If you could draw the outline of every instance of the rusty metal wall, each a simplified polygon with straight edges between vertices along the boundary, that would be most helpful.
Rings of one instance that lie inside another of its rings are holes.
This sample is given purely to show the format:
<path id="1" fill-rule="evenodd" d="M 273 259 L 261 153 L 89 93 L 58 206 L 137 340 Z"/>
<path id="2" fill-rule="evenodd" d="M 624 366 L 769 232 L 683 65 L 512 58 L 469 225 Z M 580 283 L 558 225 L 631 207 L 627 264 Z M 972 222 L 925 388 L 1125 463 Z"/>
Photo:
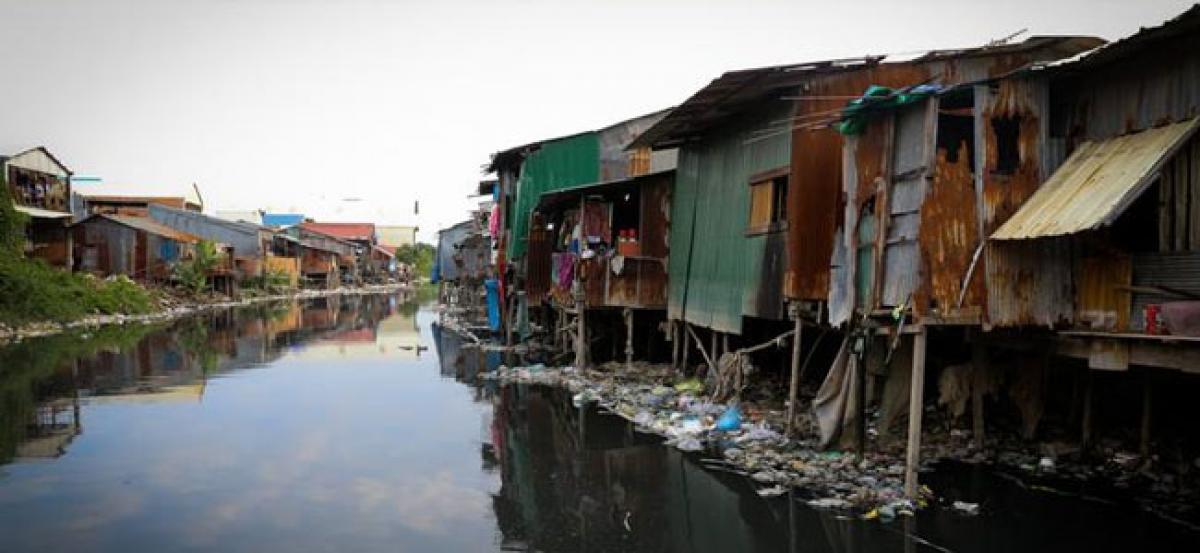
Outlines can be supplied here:
<path id="1" fill-rule="evenodd" d="M 671 211 L 671 193 L 674 176 L 673 172 L 653 177 L 640 185 L 640 224 L 639 237 L 642 256 L 666 258 L 669 252 L 671 225 L 670 217 Z"/>
<path id="2" fill-rule="evenodd" d="M 529 231 L 529 243 L 526 264 L 526 275 L 525 288 L 528 305 L 540 305 L 552 288 L 553 282 L 552 254 L 553 250 L 553 232 L 542 228 L 535 228 L 539 225 L 535 222 L 535 227 Z"/>
<path id="3" fill-rule="evenodd" d="M 985 267 L 987 282 L 987 317 L 992 326 L 1015 326 L 1020 325 L 1053 326 L 1069 323 L 1073 321 L 1074 299 L 1071 261 L 1072 246 L 1070 237 L 1055 237 L 1038 240 L 1010 241 L 991 241 L 985 248 Z"/>
<path id="4" fill-rule="evenodd" d="M 1108 138 L 1129 132 L 1200 116 L 1200 55 L 1200 36 L 1190 33 L 1170 39 L 1126 60 L 1084 70 L 1079 76 L 1063 79 L 1056 87 L 1056 92 L 1061 94 L 1064 103 L 1075 107 L 1068 124 L 1073 141 Z"/>

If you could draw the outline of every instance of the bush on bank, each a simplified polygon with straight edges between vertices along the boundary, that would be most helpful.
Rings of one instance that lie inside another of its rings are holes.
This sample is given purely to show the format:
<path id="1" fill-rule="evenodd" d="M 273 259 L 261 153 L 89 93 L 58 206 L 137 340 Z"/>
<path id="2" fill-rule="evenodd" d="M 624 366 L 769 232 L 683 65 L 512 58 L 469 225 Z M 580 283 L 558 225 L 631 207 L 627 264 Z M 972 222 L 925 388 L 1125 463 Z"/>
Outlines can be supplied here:
<path id="1" fill-rule="evenodd" d="M 138 314 L 150 312 L 154 306 L 151 295 L 147 290 L 127 278 L 99 279 L 54 268 L 39 260 L 25 259 L 23 251 L 26 217 L 14 208 L 0 179 L 0 322 L 11 324 L 39 321 L 63 322 L 94 314 Z"/>

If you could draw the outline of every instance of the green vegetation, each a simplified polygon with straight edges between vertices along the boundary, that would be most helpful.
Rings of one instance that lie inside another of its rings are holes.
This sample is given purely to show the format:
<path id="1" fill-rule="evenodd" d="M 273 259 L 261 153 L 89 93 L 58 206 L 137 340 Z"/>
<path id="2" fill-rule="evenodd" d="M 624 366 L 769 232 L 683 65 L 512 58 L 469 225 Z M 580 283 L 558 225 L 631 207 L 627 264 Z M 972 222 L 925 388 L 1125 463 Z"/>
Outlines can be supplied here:
<path id="1" fill-rule="evenodd" d="M 208 288 L 209 282 L 209 274 L 216 267 L 221 255 L 216 246 L 213 242 L 202 240 L 196 245 L 194 258 L 178 263 L 174 268 L 175 277 L 182 286 L 193 294 L 200 294 Z"/>
<path id="2" fill-rule="evenodd" d="M 25 259 L 22 250 L 24 243 L 26 217 L 14 209 L 7 193 L 0 192 L 0 322 L 15 324 L 36 321 L 68 321 L 92 314 L 137 314 L 151 311 L 154 304 L 149 293 L 139 285 L 123 277 L 109 280 L 102 280 L 53 268 L 41 261 Z M 0 191 L 6 191 L 7 187 L 0 177 Z"/>
<path id="3" fill-rule="evenodd" d="M 244 287 L 263 291 L 276 294 L 283 293 L 292 290 L 291 280 L 287 272 L 279 271 L 273 271 L 266 268 L 261 276 L 250 277 L 245 279 L 242 283 Z"/>
<path id="4" fill-rule="evenodd" d="M 414 245 L 402 246 L 397 249 L 396 258 L 398 262 L 407 264 L 413 267 L 413 275 L 420 278 L 428 278 L 431 272 L 436 251 L 435 247 L 429 244 L 422 243 L 418 243 Z"/>

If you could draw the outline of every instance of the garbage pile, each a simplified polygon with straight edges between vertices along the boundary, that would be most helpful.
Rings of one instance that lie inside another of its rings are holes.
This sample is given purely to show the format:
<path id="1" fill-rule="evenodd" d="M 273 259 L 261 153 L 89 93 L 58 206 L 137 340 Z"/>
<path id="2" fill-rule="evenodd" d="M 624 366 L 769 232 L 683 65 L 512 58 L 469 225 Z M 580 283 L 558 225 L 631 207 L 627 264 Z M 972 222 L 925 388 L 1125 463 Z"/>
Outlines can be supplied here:
<path id="1" fill-rule="evenodd" d="M 703 452 L 702 462 L 707 468 L 745 475 L 757 485 L 759 495 L 766 497 L 782 495 L 793 489 L 807 498 L 810 507 L 854 511 L 867 518 L 885 520 L 912 513 L 933 497 L 926 487 L 916 502 L 903 497 L 904 464 L 898 456 L 880 452 L 858 455 L 816 450 L 816 436 L 806 435 L 790 440 L 782 434 L 779 414 L 748 404 L 711 402 L 704 394 L 705 383 L 696 379 L 680 379 L 667 368 L 643 365 L 633 370 L 580 371 L 572 367 L 553 368 L 538 364 L 524 367 L 501 367 L 483 377 L 502 382 L 559 386 L 568 389 L 576 406 L 593 403 L 632 422 L 640 431 L 665 437 L 665 444 L 687 452 Z"/>

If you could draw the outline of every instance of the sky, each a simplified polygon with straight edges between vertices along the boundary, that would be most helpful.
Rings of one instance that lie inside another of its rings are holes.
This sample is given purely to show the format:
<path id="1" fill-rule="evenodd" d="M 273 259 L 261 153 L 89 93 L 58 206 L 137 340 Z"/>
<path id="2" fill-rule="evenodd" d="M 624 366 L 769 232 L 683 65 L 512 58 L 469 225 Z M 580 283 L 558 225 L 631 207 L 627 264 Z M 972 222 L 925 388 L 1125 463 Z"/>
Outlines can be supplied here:
<path id="1" fill-rule="evenodd" d="M 421 240 L 432 241 L 437 230 L 463 219 L 480 199 L 471 197 L 491 153 L 524 143 L 596 128 L 678 104 L 725 71 L 825 59 L 978 45 L 1026 29 L 1029 35 L 1064 34 L 1119 38 L 1183 12 L 1193 1 L 1159 0 L 856 1 L 852 2 L 669 0 L 519 1 L 247 0 L 0 0 L 0 152 L 12 153 L 43 144 L 77 174 L 101 177 L 102 184 L 76 186 L 83 193 L 183 194 L 198 186 L 207 211 L 245 209 L 298 212 L 323 220 L 419 225 Z"/>

